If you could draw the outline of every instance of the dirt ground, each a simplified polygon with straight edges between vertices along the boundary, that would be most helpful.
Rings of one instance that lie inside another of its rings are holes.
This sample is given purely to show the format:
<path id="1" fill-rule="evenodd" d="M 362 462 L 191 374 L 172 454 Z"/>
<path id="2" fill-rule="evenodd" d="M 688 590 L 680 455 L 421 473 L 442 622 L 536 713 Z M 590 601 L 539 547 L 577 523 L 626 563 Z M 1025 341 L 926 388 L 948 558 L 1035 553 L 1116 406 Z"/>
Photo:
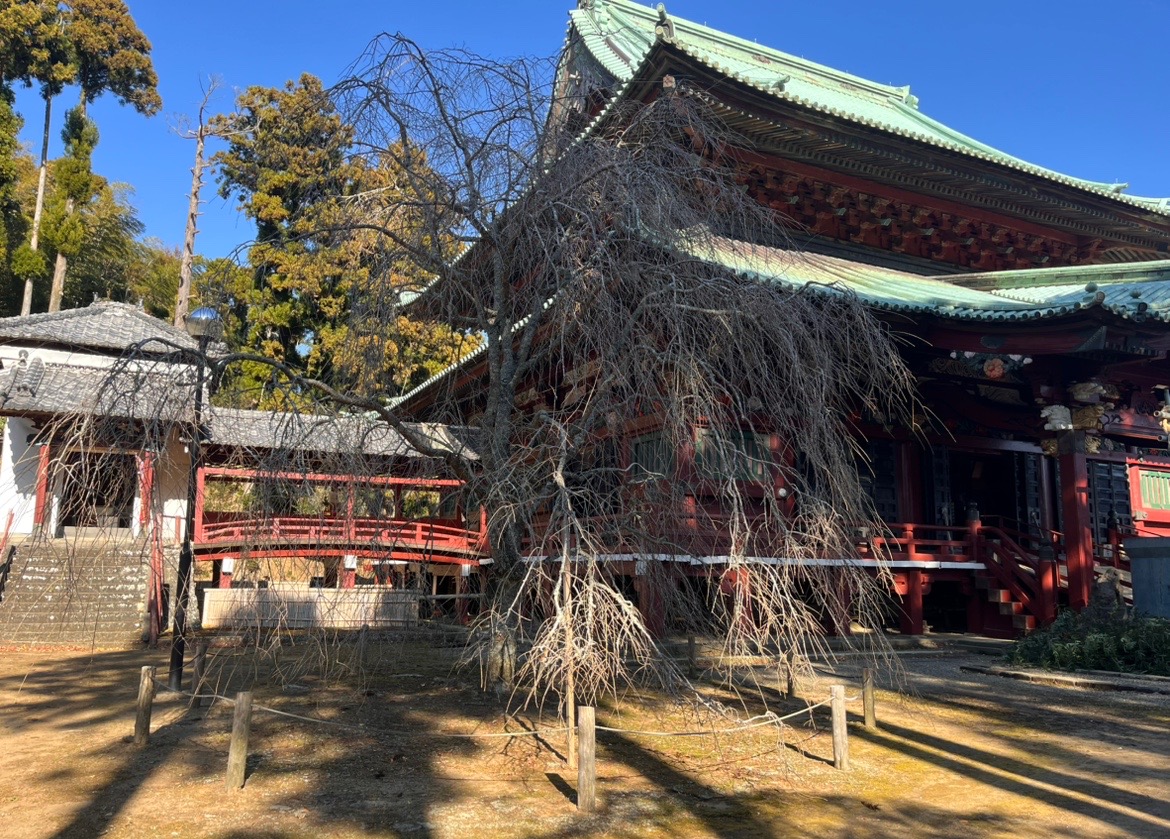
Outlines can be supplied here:
<path id="1" fill-rule="evenodd" d="M 988 659 L 959 654 L 903 656 L 911 698 L 883 689 L 878 694 L 879 731 L 871 732 L 850 719 L 851 771 L 833 770 L 827 708 L 792 720 L 779 737 L 772 726 L 728 734 L 668 738 L 629 733 L 599 732 L 599 814 L 580 818 L 574 807 L 576 777 L 562 761 L 563 734 L 502 738 L 452 738 L 451 733 L 493 733 L 556 724 L 524 713 L 506 720 L 497 701 L 478 692 L 472 677 L 452 670 L 457 651 L 386 642 L 368 647 L 362 671 L 348 670 L 354 650 L 343 650 L 325 673 L 284 649 L 278 662 L 250 651 L 222 650 L 211 668 L 221 694 L 254 687 L 257 703 L 320 721 L 255 712 L 246 788 L 228 793 L 223 780 L 232 711 L 228 702 L 193 711 L 174 694 L 158 696 L 149 747 L 137 752 L 130 741 L 140 666 L 150 663 L 165 671 L 165 652 L 0 652 L 0 835 L 7 837 L 202 837 L 280 839 L 299 837 L 673 837 L 1082 837 L 1170 837 L 1170 698 L 1042 686 L 964 672 L 959 665 Z M 598 709 L 599 724 L 626 729 L 675 731 L 732 724 L 657 697 L 632 696 Z M 813 702 L 826 696 L 830 682 L 858 683 L 856 667 L 840 663 L 798 687 Z M 736 707 L 735 695 L 713 683 L 705 698 Z M 802 706 L 772 693 L 768 706 L 781 714 Z M 269 678 L 274 664 L 294 683 L 282 689 Z M 759 710 L 740 705 L 741 717 Z"/>

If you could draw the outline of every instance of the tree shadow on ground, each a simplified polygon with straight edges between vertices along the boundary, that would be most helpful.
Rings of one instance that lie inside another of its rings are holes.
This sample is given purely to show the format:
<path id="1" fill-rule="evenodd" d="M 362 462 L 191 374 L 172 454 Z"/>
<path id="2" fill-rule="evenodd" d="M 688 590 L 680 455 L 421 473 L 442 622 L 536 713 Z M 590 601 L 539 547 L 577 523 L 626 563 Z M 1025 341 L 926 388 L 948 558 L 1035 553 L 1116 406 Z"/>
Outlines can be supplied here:
<path id="1" fill-rule="evenodd" d="M 289 827 L 246 824 L 233 828 L 232 799 L 256 803 L 249 793 L 222 791 L 232 711 L 229 702 L 188 711 L 186 699 L 158 691 L 149 745 L 140 751 L 130 743 L 140 666 L 155 663 L 164 679 L 163 652 L 141 650 L 66 656 L 45 655 L 46 665 L 36 663 L 27 674 L 0 678 L 0 695 L 16 697 L 0 710 L 4 729 L 17 734 L 35 727 L 57 731 L 93 731 L 72 760 L 53 766 L 30 766 L 22 783 L 47 786 L 68 785 L 71 799 L 84 786 L 86 796 L 51 835 L 56 839 L 97 836 L 112 828 L 136 796 L 152 790 L 162 774 L 194 786 L 177 801 L 167 794 L 157 803 L 158 829 L 173 824 L 201 836 L 204 823 L 221 835 L 256 836 L 302 835 L 308 829 L 347 825 L 385 835 L 427 839 L 433 834 L 428 815 L 429 802 L 457 797 L 461 791 L 438 776 L 435 761 L 445 755 L 465 755 L 476 748 L 474 741 L 433 738 L 443 720 L 432 694 L 450 692 L 450 657 L 430 656 L 423 674 L 384 674 L 400 684 L 386 694 L 368 686 L 350 691 L 320 682 L 317 695 L 300 696 L 289 710 L 307 717 L 330 716 L 349 728 L 331 727 L 326 748 L 315 748 L 319 724 L 254 711 L 246 791 L 263 778 L 263 786 L 279 790 L 266 810 L 273 820 L 290 822 Z M 460 724 L 497 730 L 499 714 L 496 707 L 477 696 L 461 704 Z M 220 676 L 216 692 L 226 694 L 254 686 L 256 668 L 235 666 Z M 317 781 L 310 794 L 281 794 L 283 778 L 303 779 L 308 775 Z M 277 689 L 257 692 L 257 704 L 290 705 Z M 272 742 L 291 742 L 291 748 L 272 749 Z M 98 761 L 105 771 L 95 773 L 87 761 Z M 387 711 L 398 716 L 392 728 L 385 719 Z M 377 674 L 365 684 L 377 684 Z M 126 736 L 109 735 L 121 729 Z"/>
<path id="2" fill-rule="evenodd" d="M 1170 815 L 1170 803 L 1137 793 L 1118 790 L 1071 773 L 1047 769 L 1038 765 L 936 737 L 917 730 L 895 725 L 887 721 L 882 723 L 876 732 L 860 728 L 853 733 L 867 741 L 991 786 L 1011 791 L 1021 796 L 1090 818 L 1112 828 L 1120 828 L 1136 836 L 1150 836 L 1166 832 L 1170 826 L 1164 819 Z M 1070 790 L 1079 791 L 1093 801 L 1071 794 Z M 1132 808 L 1143 808 L 1149 812 L 1140 812 Z"/>

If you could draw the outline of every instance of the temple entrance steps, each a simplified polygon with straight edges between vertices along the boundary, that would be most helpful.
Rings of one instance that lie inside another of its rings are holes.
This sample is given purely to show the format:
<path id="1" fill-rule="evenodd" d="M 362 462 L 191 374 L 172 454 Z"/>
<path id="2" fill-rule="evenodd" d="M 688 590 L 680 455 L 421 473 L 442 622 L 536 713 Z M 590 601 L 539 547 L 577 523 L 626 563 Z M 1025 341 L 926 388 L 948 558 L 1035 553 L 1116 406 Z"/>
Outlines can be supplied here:
<path id="1" fill-rule="evenodd" d="M 976 589 L 982 591 L 988 604 L 998 612 L 1006 621 L 991 621 L 992 624 L 1003 624 L 1007 626 L 984 626 L 985 630 L 992 631 L 1001 630 L 1009 627 L 1017 633 L 1021 631 L 1030 631 L 1036 628 L 1037 620 L 1035 616 L 1028 613 L 1024 604 L 1014 597 L 1011 591 L 997 586 L 995 581 L 987 573 L 976 573 L 974 580 Z"/>
<path id="2" fill-rule="evenodd" d="M 145 540 L 112 539 L 108 536 L 89 539 L 40 539 L 18 542 L 0 606 L 0 644 L 49 644 L 106 647 L 124 647 L 141 641 L 145 626 L 145 610 L 149 573 L 149 549 Z"/>

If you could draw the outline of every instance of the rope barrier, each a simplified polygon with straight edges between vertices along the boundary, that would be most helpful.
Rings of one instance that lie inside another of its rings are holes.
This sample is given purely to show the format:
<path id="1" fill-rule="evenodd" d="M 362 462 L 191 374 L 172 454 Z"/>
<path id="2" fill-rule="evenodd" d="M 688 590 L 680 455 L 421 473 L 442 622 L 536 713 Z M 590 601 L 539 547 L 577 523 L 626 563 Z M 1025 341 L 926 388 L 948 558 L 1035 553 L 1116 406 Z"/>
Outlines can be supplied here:
<path id="1" fill-rule="evenodd" d="M 600 731 L 647 736 L 670 737 L 685 737 L 715 735 L 733 733 L 771 725 L 778 725 L 789 719 L 809 713 L 819 707 L 828 705 L 830 700 L 826 700 L 783 716 L 778 717 L 771 713 L 757 717 L 753 717 L 741 725 L 722 729 L 714 729 L 691 731 L 675 731 L 671 732 L 627 729 L 598 725 L 594 727 Z"/>
<path id="2" fill-rule="evenodd" d="M 301 715 L 254 703 L 252 709 L 298 720 L 352 731 L 365 734 L 414 734 L 418 731 L 406 729 L 377 728 L 344 723 Z M 466 739 L 493 738 L 511 738 L 562 733 L 568 731 L 566 727 L 527 730 L 522 732 L 487 732 L 483 733 L 427 732 L 433 736 Z M 235 705 L 233 698 L 215 693 L 193 693 L 186 691 L 173 689 L 156 678 L 154 683 L 165 691 L 195 699 L 212 698 Z"/>
<path id="3" fill-rule="evenodd" d="M 629 729 L 599 725 L 595 726 L 596 730 L 613 733 L 659 737 L 691 737 L 730 734 L 762 727 L 781 725 L 787 720 L 803 715 L 830 704 L 830 699 L 822 701 L 782 716 L 769 713 L 751 718 L 740 725 L 726 728 L 688 731 L 664 731 Z M 375 728 L 310 717 L 254 703 L 253 709 L 301 721 L 367 734 L 414 734 L 418 732 L 406 729 Z M 562 734 L 568 731 L 568 726 L 527 730 L 520 732 L 488 732 L 480 733 L 428 732 L 433 736 L 463 739 L 513 738 L 551 734 Z M 196 699 L 212 698 L 235 705 L 233 698 L 215 693 L 195 693 L 171 688 L 155 677 L 154 683 L 164 691 Z M 856 695 L 852 697 L 846 697 L 846 701 L 855 701 L 861 697 Z"/>

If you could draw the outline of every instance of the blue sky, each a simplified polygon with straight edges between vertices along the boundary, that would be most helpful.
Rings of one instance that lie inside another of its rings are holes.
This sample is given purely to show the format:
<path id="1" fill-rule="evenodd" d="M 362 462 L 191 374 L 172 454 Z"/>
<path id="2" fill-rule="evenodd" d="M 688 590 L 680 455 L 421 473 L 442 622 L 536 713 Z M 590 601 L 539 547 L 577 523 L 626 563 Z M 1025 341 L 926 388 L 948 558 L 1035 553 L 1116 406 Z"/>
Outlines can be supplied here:
<path id="1" fill-rule="evenodd" d="M 669 12 L 878 82 L 911 85 L 923 112 L 984 142 L 1030 161 L 1087 180 L 1130 182 L 1133 194 L 1170 196 L 1169 109 L 1164 39 L 1170 30 L 1170 0 L 982 0 L 968 3 L 910 0 L 884 4 L 863 0 L 809 3 L 780 0 L 672 0 Z M 205 0 L 195 3 L 166 0 L 129 0 L 130 11 L 152 42 L 165 112 L 147 120 L 107 99 L 90 111 L 102 131 L 94 168 L 108 179 L 130 183 L 148 234 L 176 246 L 182 239 L 193 146 L 171 130 L 179 116 L 196 112 L 201 83 L 210 73 L 221 75 L 226 85 L 214 104 L 219 111 L 231 110 L 234 90 L 253 85 L 277 86 L 307 70 L 331 84 L 379 31 L 401 31 L 429 47 L 460 45 L 493 56 L 554 54 L 563 43 L 568 11 L 576 0 L 335 0 Z M 208 256 L 223 256 L 251 238 L 251 224 L 209 189 L 197 249 Z M 34 147 L 41 108 L 33 95 L 22 95 L 17 104 L 26 119 L 25 139 Z M 65 94 L 54 125 L 55 156 L 59 151 L 60 116 L 72 100 Z"/>

